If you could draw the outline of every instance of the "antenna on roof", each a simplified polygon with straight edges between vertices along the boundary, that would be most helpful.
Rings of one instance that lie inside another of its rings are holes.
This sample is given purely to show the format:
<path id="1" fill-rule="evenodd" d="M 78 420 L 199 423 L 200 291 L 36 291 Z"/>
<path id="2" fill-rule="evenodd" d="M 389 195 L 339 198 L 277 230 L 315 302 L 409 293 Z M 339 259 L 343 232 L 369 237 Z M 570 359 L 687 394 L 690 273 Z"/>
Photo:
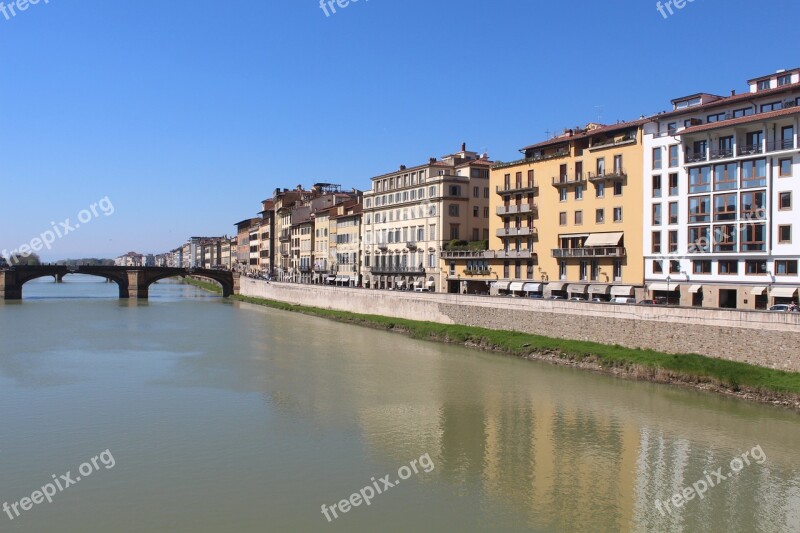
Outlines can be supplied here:
<path id="1" fill-rule="evenodd" d="M 596 105 L 594 109 L 598 109 L 597 121 L 598 123 L 602 123 L 602 121 L 604 105 Z"/>

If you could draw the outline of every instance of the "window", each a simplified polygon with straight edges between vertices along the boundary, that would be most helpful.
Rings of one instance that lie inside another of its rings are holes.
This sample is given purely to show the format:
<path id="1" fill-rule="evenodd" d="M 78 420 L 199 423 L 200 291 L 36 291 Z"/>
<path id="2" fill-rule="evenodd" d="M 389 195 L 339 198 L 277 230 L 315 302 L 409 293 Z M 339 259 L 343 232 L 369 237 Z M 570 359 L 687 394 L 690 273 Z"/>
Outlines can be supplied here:
<path id="1" fill-rule="evenodd" d="M 766 104 L 761 105 L 760 109 L 762 114 L 763 113 L 779 110 L 783 109 L 782 102 L 778 101 L 779 102 L 774 102 Z"/>
<path id="2" fill-rule="evenodd" d="M 737 166 L 734 162 L 727 164 L 714 165 L 714 190 L 719 191 L 732 190 L 737 188 Z"/>
<path id="3" fill-rule="evenodd" d="M 677 196 L 679 192 L 679 178 L 677 173 L 670 173 L 669 176 L 669 196 Z"/>
<path id="4" fill-rule="evenodd" d="M 693 269 L 693 274 L 706 274 L 710 275 L 712 270 L 712 262 L 709 260 L 696 260 L 692 261 Z"/>
<path id="5" fill-rule="evenodd" d="M 559 226 L 563 226 L 567 225 L 567 212 L 560 212 L 559 215 Z"/>
<path id="6" fill-rule="evenodd" d="M 660 226 L 662 223 L 662 206 L 659 202 L 659 204 L 653 204 L 652 211 L 652 226 Z"/>
<path id="7" fill-rule="evenodd" d="M 673 168 L 674 167 L 678 167 L 679 163 L 679 145 L 673 145 L 669 147 L 669 167 Z"/>
<path id="8" fill-rule="evenodd" d="M 746 260 L 745 263 L 745 271 L 747 275 L 762 275 L 767 273 L 767 265 L 765 261 L 759 260 Z"/>
<path id="9" fill-rule="evenodd" d="M 777 78 L 777 83 L 778 87 L 789 85 L 791 82 L 791 75 L 789 74 L 784 74 L 786 75 L 782 75 Z"/>
<path id="10" fill-rule="evenodd" d="M 490 189 L 487 187 L 485 187 L 484 190 L 484 198 L 489 198 L 490 194 Z"/>
<path id="11" fill-rule="evenodd" d="M 765 224 L 746 224 L 742 230 L 742 246 L 741 251 L 746 252 L 765 251 L 766 237 L 766 228 Z"/>
<path id="12" fill-rule="evenodd" d="M 623 193 L 623 183 L 620 181 L 615 181 L 614 184 L 614 196 L 621 196 Z"/>
<path id="13" fill-rule="evenodd" d="M 474 186 L 473 189 L 473 197 L 475 198 L 479 198 L 480 196 L 480 187 L 476 186 Z"/>
<path id="14" fill-rule="evenodd" d="M 602 209 L 596 209 L 596 223 L 600 224 L 604 223 L 605 219 L 604 213 L 604 209 L 600 208 Z"/>
<path id="15" fill-rule="evenodd" d="M 622 222 L 623 218 L 622 209 L 622 207 L 615 207 L 613 211 L 613 221 L 616 222 Z"/>
<path id="16" fill-rule="evenodd" d="M 721 121 L 725 120 L 726 114 L 724 113 L 719 113 L 717 114 L 708 115 L 707 118 L 707 123 L 712 123 Z"/>
<path id="17" fill-rule="evenodd" d="M 689 176 L 689 193 L 692 194 L 710 192 L 710 166 L 703 166 L 701 167 L 697 167 L 690 169 Z"/>
<path id="18" fill-rule="evenodd" d="M 457 204 L 450 204 L 448 209 L 449 211 L 449 215 L 452 216 L 459 216 L 459 205 Z"/>
<path id="19" fill-rule="evenodd" d="M 489 207 L 484 207 L 484 218 L 489 218 Z"/>
<path id="20" fill-rule="evenodd" d="M 695 223 L 710 222 L 710 196 L 700 196 L 698 197 L 693 197 L 689 198 L 689 223 Z"/>
<path id="21" fill-rule="evenodd" d="M 652 175 L 652 198 L 660 198 L 662 194 L 662 185 L 661 183 L 662 179 L 661 175 Z"/>
<path id="22" fill-rule="evenodd" d="M 574 212 L 574 221 L 575 225 L 581 225 L 583 222 L 583 212 L 579 210 Z"/>
<path id="23" fill-rule="evenodd" d="M 661 146 L 653 149 L 652 155 L 653 161 L 653 169 L 662 169 L 662 151 Z"/>
<path id="24" fill-rule="evenodd" d="M 596 185 L 596 198 L 604 198 L 605 184 L 599 181 Z"/>
<path id="25" fill-rule="evenodd" d="M 669 224 L 678 224 L 679 220 L 678 219 L 678 202 L 669 202 Z"/>
<path id="26" fill-rule="evenodd" d="M 779 192 L 779 210 L 792 210 L 792 192 Z"/>
<path id="27" fill-rule="evenodd" d="M 757 82 L 757 91 L 769 90 L 770 86 L 770 81 L 768 80 L 762 80 Z"/>
<path id="28" fill-rule="evenodd" d="M 677 274 L 681 272 L 681 268 L 680 261 L 676 260 L 670 260 L 670 273 L 673 274 Z"/>
<path id="29" fill-rule="evenodd" d="M 651 253 L 656 254 L 660 254 L 662 247 L 662 233 L 659 231 L 653 231 L 651 235 Z"/>
<path id="30" fill-rule="evenodd" d="M 714 252 L 718 253 L 731 252 L 736 252 L 736 233 L 737 235 L 736 225 L 716 225 L 714 228 Z"/>
<path id="31" fill-rule="evenodd" d="M 574 194 L 575 196 L 575 200 L 582 200 L 583 198 L 583 191 L 584 193 L 583 185 L 576 185 Z"/>
<path id="32" fill-rule="evenodd" d="M 754 111 L 752 107 L 747 107 L 749 108 L 745 108 L 734 110 L 733 114 L 733 118 L 739 118 L 752 115 L 754 114 Z"/>
<path id="33" fill-rule="evenodd" d="M 653 270 L 654 274 L 662 274 L 663 272 L 663 261 L 659 260 L 654 260 L 653 263 Z"/>
<path id="34" fill-rule="evenodd" d="M 778 228 L 778 242 L 782 244 L 786 244 L 791 243 L 792 239 L 791 235 L 792 231 L 792 225 L 779 225 Z"/>
<path id="35" fill-rule="evenodd" d="M 734 192 L 733 194 L 716 195 L 714 201 L 714 221 L 724 221 L 735 220 L 737 215 L 737 196 Z"/>
<path id="36" fill-rule="evenodd" d="M 719 260 L 718 265 L 718 271 L 719 275 L 734 275 L 738 274 L 738 260 Z"/>
<path id="37" fill-rule="evenodd" d="M 762 191 L 750 192 L 742 193 L 741 198 L 741 218 L 748 220 L 766 220 L 766 193 Z"/>
<path id="38" fill-rule="evenodd" d="M 614 260 L 613 265 L 613 275 L 614 281 L 622 281 L 622 274 L 623 268 L 621 260 Z"/>
<path id="39" fill-rule="evenodd" d="M 798 275 L 798 260 L 775 260 L 775 275 Z"/>
<path id="40" fill-rule="evenodd" d="M 560 202 L 566 202 L 568 198 L 568 192 L 566 188 L 561 188 L 559 191 L 559 196 Z"/>
<path id="41" fill-rule="evenodd" d="M 478 206 L 474 206 L 473 209 L 473 217 L 475 218 L 479 218 L 480 216 L 480 210 Z"/>
<path id="42" fill-rule="evenodd" d="M 668 232 L 668 241 L 669 253 L 674 253 L 678 251 L 678 231 L 672 230 Z"/>
<path id="43" fill-rule="evenodd" d="M 689 253 L 706 253 L 710 252 L 709 228 L 705 225 L 700 227 L 690 227 L 688 235 L 688 247 Z"/>
<path id="44" fill-rule="evenodd" d="M 677 129 L 677 122 L 670 122 L 672 123 L 668 123 L 667 128 L 668 134 L 673 136 Z"/>
<path id="45" fill-rule="evenodd" d="M 458 224 L 451 224 L 450 227 L 450 239 L 453 240 L 459 240 L 460 238 L 460 225 Z"/>
<path id="46" fill-rule="evenodd" d="M 596 164 L 597 177 L 598 176 L 604 176 L 605 174 L 605 159 L 603 158 L 598 158 Z"/>
<path id="47" fill-rule="evenodd" d="M 781 159 L 779 162 L 779 177 L 788 177 L 792 176 L 792 159 Z"/>

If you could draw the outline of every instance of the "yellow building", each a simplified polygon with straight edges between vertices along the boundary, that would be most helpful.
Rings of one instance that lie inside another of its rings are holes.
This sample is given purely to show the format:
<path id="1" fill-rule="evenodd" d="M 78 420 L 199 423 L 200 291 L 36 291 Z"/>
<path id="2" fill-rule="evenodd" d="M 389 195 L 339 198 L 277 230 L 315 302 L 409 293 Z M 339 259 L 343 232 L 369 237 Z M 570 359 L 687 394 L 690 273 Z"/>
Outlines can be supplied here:
<path id="1" fill-rule="evenodd" d="M 492 168 L 491 181 L 493 190 L 490 250 L 486 255 L 493 279 L 492 292 L 501 294 L 538 295 L 545 297 L 610 300 L 615 297 L 631 297 L 643 283 L 642 235 L 643 231 L 643 159 L 642 138 L 645 119 L 608 126 L 592 124 L 565 133 L 549 140 L 523 148 L 524 159 L 510 163 L 498 163 Z"/>

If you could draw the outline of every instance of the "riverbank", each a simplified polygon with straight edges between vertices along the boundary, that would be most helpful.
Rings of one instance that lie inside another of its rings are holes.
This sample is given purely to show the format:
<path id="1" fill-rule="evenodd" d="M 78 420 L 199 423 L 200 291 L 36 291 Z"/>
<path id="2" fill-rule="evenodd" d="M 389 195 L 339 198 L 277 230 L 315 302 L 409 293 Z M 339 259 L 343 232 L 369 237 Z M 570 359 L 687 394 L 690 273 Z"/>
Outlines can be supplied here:
<path id="1" fill-rule="evenodd" d="M 578 368 L 629 379 L 684 386 L 800 410 L 800 373 L 788 372 L 694 354 L 669 354 L 650 350 L 629 348 L 584 341 L 558 339 L 518 332 L 412 320 L 326 309 L 246 296 L 238 295 L 233 298 L 239 301 L 268 307 L 406 335 L 416 339 L 456 344 L 467 347 Z"/>
<path id="2" fill-rule="evenodd" d="M 186 276 L 188 277 L 183 278 L 183 282 L 190 285 L 200 288 L 209 292 L 220 294 L 222 293 L 222 288 L 217 284 L 201 280 Z"/>

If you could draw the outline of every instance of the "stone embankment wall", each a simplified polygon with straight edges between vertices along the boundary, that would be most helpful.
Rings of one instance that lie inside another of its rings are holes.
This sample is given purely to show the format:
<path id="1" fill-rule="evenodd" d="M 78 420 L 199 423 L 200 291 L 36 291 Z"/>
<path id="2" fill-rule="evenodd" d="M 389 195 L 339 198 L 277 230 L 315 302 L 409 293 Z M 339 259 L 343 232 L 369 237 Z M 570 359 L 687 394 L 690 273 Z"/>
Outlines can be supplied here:
<path id="1" fill-rule="evenodd" d="M 424 321 L 517 331 L 557 338 L 589 341 L 635 348 L 647 348 L 669 353 L 694 353 L 764 366 L 771 368 L 800 372 L 800 314 L 776 313 L 714 309 L 676 308 L 602 304 L 553 300 L 541 300 L 430 293 L 400 292 L 276 283 L 241 278 L 241 294 L 308 306 Z"/>

